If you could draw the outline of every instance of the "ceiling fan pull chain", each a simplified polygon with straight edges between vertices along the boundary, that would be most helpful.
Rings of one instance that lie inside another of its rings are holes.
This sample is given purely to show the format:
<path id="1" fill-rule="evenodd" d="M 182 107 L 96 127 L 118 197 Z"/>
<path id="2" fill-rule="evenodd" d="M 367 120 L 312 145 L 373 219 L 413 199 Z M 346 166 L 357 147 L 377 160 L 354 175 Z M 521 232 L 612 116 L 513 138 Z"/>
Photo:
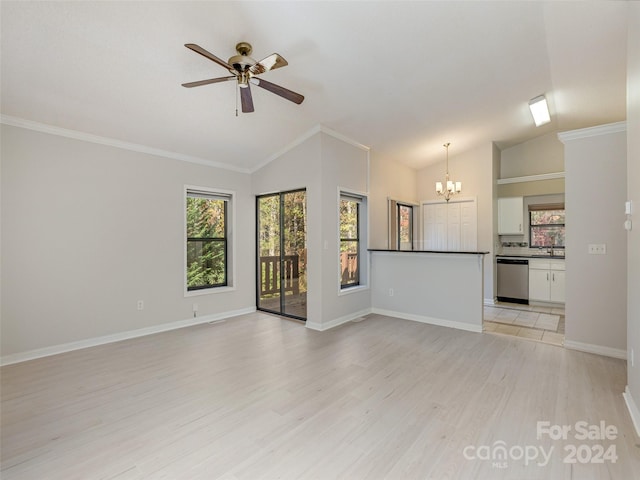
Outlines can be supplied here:
<path id="1" fill-rule="evenodd" d="M 239 86 L 236 85 L 235 87 L 236 99 L 236 108 L 235 112 L 237 118 L 238 116 L 238 94 Z"/>

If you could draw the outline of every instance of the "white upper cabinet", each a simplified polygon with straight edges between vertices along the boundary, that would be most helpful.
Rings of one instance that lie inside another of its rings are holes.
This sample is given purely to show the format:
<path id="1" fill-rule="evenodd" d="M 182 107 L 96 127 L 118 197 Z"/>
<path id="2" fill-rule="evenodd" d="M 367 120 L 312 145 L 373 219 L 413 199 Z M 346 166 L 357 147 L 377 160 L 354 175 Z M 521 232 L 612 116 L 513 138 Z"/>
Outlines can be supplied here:
<path id="1" fill-rule="evenodd" d="M 503 235 L 520 235 L 524 234 L 524 220 L 523 216 L 524 206 L 523 197 L 506 197 L 502 198 L 498 198 L 498 234 Z"/>

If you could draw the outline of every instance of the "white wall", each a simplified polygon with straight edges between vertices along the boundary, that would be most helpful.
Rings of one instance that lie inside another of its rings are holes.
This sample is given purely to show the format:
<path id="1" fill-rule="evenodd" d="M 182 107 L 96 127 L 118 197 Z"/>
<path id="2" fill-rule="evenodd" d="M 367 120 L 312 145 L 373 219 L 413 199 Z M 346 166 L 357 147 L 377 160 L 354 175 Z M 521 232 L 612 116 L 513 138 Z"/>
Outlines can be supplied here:
<path id="1" fill-rule="evenodd" d="M 477 332 L 482 332 L 483 310 L 482 284 L 483 280 L 483 254 L 420 253 L 398 252 L 372 252 L 372 308 L 374 312 L 390 316 Z"/>
<path id="2" fill-rule="evenodd" d="M 369 311 L 371 304 L 369 261 L 367 232 L 368 228 L 362 223 L 360 232 L 362 243 L 359 269 L 361 287 L 340 290 L 339 237 L 339 199 L 338 194 L 339 190 L 369 195 L 368 181 L 369 175 L 369 149 L 360 148 L 325 133 L 322 136 L 322 203 L 323 213 L 322 218 L 323 240 L 328 248 L 322 250 L 322 291 L 323 315 L 321 324 L 313 323 L 308 325 L 313 328 L 324 329 L 357 317 Z M 372 217 L 368 213 L 362 212 L 361 222 Z"/>
<path id="3" fill-rule="evenodd" d="M 385 249 L 389 248 L 388 241 L 388 198 L 416 204 L 420 201 L 417 192 L 417 171 L 407 166 L 398 163 L 386 161 L 375 153 L 371 151 L 370 186 L 370 233 L 369 244 L 370 248 Z"/>
<path id="4" fill-rule="evenodd" d="M 340 189 L 364 194 L 368 194 L 368 148 L 337 138 L 332 131 L 323 130 L 288 151 L 253 174 L 252 190 L 256 194 L 299 188 L 307 188 L 307 221 L 308 279 L 307 327 L 322 330 L 356 317 L 370 308 L 370 292 L 368 287 L 351 290 L 351 294 L 340 294 L 339 283 L 339 224 L 338 193 Z M 361 266 L 365 274 L 369 263 L 364 255 Z"/>
<path id="5" fill-rule="evenodd" d="M 502 150 L 501 155 L 500 178 L 509 178 L 560 172 L 564 172 L 564 149 L 562 144 L 555 133 L 550 133 Z"/>
<path id="6" fill-rule="evenodd" d="M 228 313 L 254 308 L 254 212 L 249 175 L 169 159 L 10 126 L 1 125 L 2 213 L 2 357 L 136 330 L 159 328 L 173 322 L 193 320 L 192 303 L 199 303 L 199 316 Z M 184 184 L 236 191 L 235 248 L 236 252 L 235 291 L 190 297 L 184 295 Z M 144 300 L 144 310 L 137 311 L 137 300 Z"/>
<path id="7" fill-rule="evenodd" d="M 496 231 L 494 209 L 495 162 L 494 147 L 492 143 L 488 143 L 459 155 L 453 155 L 449 157 L 449 168 L 450 176 L 456 181 L 461 181 L 463 189 L 460 195 L 464 197 L 473 197 L 477 198 L 478 218 L 478 251 L 486 251 L 491 253 L 485 257 L 484 274 L 484 297 L 486 302 L 491 302 L 494 297 L 494 271 L 493 258 L 495 233 Z M 419 202 L 431 200 L 442 200 L 435 192 L 435 182 L 444 180 L 445 170 L 445 160 L 420 170 L 417 175 Z"/>
<path id="8" fill-rule="evenodd" d="M 565 203 L 567 212 L 566 235 L 566 322 L 565 345 L 574 348 L 624 355 L 627 345 L 626 333 L 627 277 L 627 239 L 623 224 L 625 219 L 624 206 L 626 195 L 624 181 L 627 173 L 626 150 L 626 135 L 623 124 L 613 124 L 559 134 L 565 145 L 565 160 L 566 180 Z M 607 255 L 588 255 L 588 244 L 606 244 Z"/>
<path id="9" fill-rule="evenodd" d="M 627 182 L 628 198 L 634 202 L 634 214 L 629 217 L 634 222 L 633 229 L 627 233 L 627 263 L 628 267 L 627 278 L 627 343 L 628 353 L 634 352 L 634 363 L 628 362 L 628 392 L 627 402 L 632 405 L 636 431 L 640 436 L 640 295 L 640 234 L 640 128 L 640 4 L 636 2 L 630 2 L 628 6 L 629 10 L 628 44 L 627 109 L 627 125 L 629 134 L 627 136 Z"/>

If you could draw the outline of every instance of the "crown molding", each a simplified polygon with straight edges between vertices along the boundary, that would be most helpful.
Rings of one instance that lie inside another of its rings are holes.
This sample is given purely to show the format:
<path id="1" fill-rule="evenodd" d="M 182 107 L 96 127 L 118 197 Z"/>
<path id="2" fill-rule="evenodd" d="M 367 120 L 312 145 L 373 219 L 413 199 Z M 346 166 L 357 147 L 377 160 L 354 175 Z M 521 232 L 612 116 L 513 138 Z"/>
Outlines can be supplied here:
<path id="1" fill-rule="evenodd" d="M 619 122 L 602 125 L 558 133 L 558 138 L 563 144 L 569 141 L 603 135 L 622 132 L 626 132 L 626 121 Z"/>
<path id="2" fill-rule="evenodd" d="M 227 164 L 193 156 L 164 150 L 96 135 L 46 124 L 2 114 L 0 117 L 0 123 L 7 125 L 78 140 L 117 148 L 171 159 L 196 164 L 243 173 L 250 173 L 249 169 L 237 167 Z"/>
<path id="3" fill-rule="evenodd" d="M 565 172 L 553 172 L 555 173 L 550 173 L 533 175 L 518 177 L 505 178 L 496 180 L 498 185 L 507 184 L 527 182 L 547 180 L 558 179 L 565 178 Z"/>
<path id="4" fill-rule="evenodd" d="M 78 140 L 161 157 L 217 168 L 243 173 L 251 174 L 257 171 L 318 133 L 324 133 L 364 151 L 369 152 L 371 148 L 320 124 L 315 126 L 286 146 L 269 157 L 258 166 L 252 169 L 236 167 L 228 164 L 176 152 L 172 152 L 143 145 L 119 140 L 55 126 L 8 115 L 0 114 L 0 123 L 7 125 Z"/>
<path id="5" fill-rule="evenodd" d="M 369 147 L 354 140 L 349 137 L 343 135 L 325 126 L 319 125 L 321 132 L 333 137 L 344 142 L 362 150 L 368 152 L 370 151 L 370 147 Z"/>
<path id="6" fill-rule="evenodd" d="M 253 169 L 252 169 L 250 173 L 254 173 L 291 150 L 303 143 L 310 138 L 319 133 L 324 133 L 335 138 L 362 150 L 369 152 L 371 148 L 320 124 L 318 124 L 307 131 L 283 148 L 268 157 L 259 165 Z"/>

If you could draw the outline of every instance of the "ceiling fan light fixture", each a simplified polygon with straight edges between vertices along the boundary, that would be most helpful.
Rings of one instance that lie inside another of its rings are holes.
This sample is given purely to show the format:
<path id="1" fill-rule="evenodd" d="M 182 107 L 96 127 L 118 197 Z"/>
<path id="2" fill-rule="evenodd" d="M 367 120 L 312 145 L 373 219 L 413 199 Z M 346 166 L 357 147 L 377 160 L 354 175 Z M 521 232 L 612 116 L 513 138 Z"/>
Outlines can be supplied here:
<path id="1" fill-rule="evenodd" d="M 221 77 L 192 82 L 183 83 L 182 86 L 189 88 L 232 80 L 237 80 L 238 88 L 242 105 L 242 113 L 248 113 L 254 111 L 251 89 L 249 83 L 250 81 L 259 87 L 294 103 L 299 105 L 304 100 L 304 96 L 273 83 L 253 77 L 255 76 L 288 65 L 287 61 L 276 52 L 258 62 L 248 56 L 253 49 L 248 42 L 241 42 L 236 45 L 237 55 L 231 57 L 227 63 L 215 55 L 196 44 L 189 43 L 184 46 L 228 70 L 233 75 L 229 77 Z"/>
<path id="2" fill-rule="evenodd" d="M 529 107 L 535 123 L 536 127 L 543 125 L 550 122 L 550 115 L 546 98 L 543 94 L 534 98 L 529 101 Z"/>
<path id="3" fill-rule="evenodd" d="M 242 73 L 238 75 L 238 86 L 241 88 L 247 88 L 249 85 L 249 80 L 250 76 L 246 73 Z"/>

